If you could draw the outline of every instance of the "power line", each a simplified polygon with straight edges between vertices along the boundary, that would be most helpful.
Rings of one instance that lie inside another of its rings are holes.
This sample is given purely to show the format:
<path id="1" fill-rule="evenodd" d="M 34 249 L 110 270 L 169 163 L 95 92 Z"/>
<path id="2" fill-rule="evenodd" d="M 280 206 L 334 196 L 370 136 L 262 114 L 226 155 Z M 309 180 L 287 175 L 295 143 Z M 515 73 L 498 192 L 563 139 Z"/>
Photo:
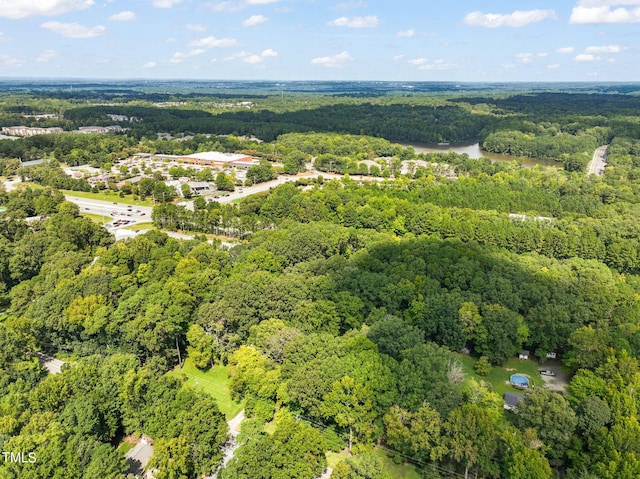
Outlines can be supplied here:
<path id="1" fill-rule="evenodd" d="M 465 479 L 464 475 L 431 463 L 427 463 L 412 456 L 407 455 L 394 449 L 378 444 L 377 447 L 379 448 L 398 455 L 413 464 L 417 469 L 425 471 L 429 468 L 441 474 L 445 474 L 449 477 Z M 322 429 L 328 428 L 329 426 L 323 423 L 314 420 L 300 414 L 295 415 L 296 420 L 302 419 L 311 424 Z"/>

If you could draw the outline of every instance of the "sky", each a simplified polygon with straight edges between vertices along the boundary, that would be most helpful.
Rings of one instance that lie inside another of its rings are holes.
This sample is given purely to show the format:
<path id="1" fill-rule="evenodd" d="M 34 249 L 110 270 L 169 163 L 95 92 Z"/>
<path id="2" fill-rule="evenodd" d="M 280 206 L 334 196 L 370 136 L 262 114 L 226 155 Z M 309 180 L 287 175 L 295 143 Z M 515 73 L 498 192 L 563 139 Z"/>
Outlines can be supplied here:
<path id="1" fill-rule="evenodd" d="M 211 0 L 0 0 L 0 77 L 143 79 L 422 81 L 499 82 L 528 81 L 640 81 L 640 0 Z"/>

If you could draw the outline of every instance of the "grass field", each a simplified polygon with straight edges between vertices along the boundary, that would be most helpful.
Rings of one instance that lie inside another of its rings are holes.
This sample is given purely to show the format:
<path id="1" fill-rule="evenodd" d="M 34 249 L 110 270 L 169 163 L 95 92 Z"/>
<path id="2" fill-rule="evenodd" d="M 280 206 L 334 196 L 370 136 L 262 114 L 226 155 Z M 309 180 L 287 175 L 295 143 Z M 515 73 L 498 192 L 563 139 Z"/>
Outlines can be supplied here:
<path id="1" fill-rule="evenodd" d="M 32 182 L 20 182 L 15 185 L 15 188 L 19 190 L 24 190 L 22 189 L 30 188 L 33 190 L 39 190 L 44 189 L 44 187 L 36 183 Z"/>
<path id="2" fill-rule="evenodd" d="M 121 228 L 124 229 L 136 231 L 137 231 L 149 229 L 156 229 L 156 227 L 150 222 L 145 222 L 143 223 L 139 223 Z"/>
<path id="3" fill-rule="evenodd" d="M 231 397 L 229 386 L 229 380 L 227 376 L 228 367 L 219 365 L 207 371 L 202 371 L 195 367 L 189 358 L 187 359 L 182 369 L 178 367 L 167 374 L 178 378 L 187 377 L 186 384 L 209 394 L 216 399 L 219 409 L 226 416 L 227 420 L 236 416 L 243 408 L 243 404 L 235 402 Z"/>
<path id="4" fill-rule="evenodd" d="M 103 216 L 94 214 L 80 212 L 81 215 L 90 219 L 95 223 L 102 225 L 105 224 L 109 222 L 113 219 L 112 217 L 107 215 Z"/>
<path id="5" fill-rule="evenodd" d="M 493 390 L 502 397 L 506 391 L 517 392 L 517 390 L 507 383 L 511 375 L 515 373 L 520 373 L 529 377 L 535 387 L 544 384 L 538 371 L 539 364 L 534 361 L 528 360 L 520 360 L 516 358 L 509 359 L 504 365 L 493 367 L 490 374 L 484 377 L 476 374 L 473 368 L 476 360 L 468 355 L 458 355 L 463 365 L 467 377 L 475 379 L 479 381 L 481 380 L 491 384 Z"/>
<path id="6" fill-rule="evenodd" d="M 135 447 L 135 444 L 130 442 L 124 441 L 123 440 L 117 448 L 117 451 L 122 455 L 124 456 L 127 452 Z"/>
<path id="7" fill-rule="evenodd" d="M 406 464 L 396 464 L 383 449 L 375 449 L 373 453 L 374 455 L 379 457 L 384 462 L 384 469 L 393 479 L 420 479 L 422 476 L 418 470 L 414 466 Z"/>
<path id="8" fill-rule="evenodd" d="M 395 479 L 419 479 L 422 477 L 419 471 L 411 465 L 397 464 L 392 460 L 384 450 L 376 448 L 373 452 L 373 454 L 381 459 L 384 465 L 385 472 Z M 337 453 L 329 450 L 326 454 L 328 467 L 335 468 L 336 465 L 349 457 L 346 450 Z"/>
<path id="9" fill-rule="evenodd" d="M 66 195 L 95 200 L 114 202 L 131 205 L 144 206 L 153 206 L 151 200 L 134 200 L 132 195 L 126 195 L 121 198 L 118 193 L 107 191 L 96 193 L 68 190 L 59 190 Z"/>

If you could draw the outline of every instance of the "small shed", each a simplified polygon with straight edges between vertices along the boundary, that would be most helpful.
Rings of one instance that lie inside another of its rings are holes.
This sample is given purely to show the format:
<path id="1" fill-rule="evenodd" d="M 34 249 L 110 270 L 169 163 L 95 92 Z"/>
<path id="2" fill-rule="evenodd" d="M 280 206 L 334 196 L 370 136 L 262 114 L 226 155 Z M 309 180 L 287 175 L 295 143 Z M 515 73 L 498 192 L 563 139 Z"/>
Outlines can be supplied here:
<path id="1" fill-rule="evenodd" d="M 546 353 L 546 358 L 549 359 L 556 359 L 557 357 L 557 353 L 555 352 L 550 352 Z"/>
<path id="2" fill-rule="evenodd" d="M 523 360 L 527 360 L 529 359 L 530 351 L 526 350 L 522 350 L 519 354 L 519 359 Z"/>
<path id="3" fill-rule="evenodd" d="M 511 392 L 506 392 L 504 396 L 504 409 L 508 410 L 512 410 L 517 408 L 520 402 L 523 398 L 523 395 Z"/>

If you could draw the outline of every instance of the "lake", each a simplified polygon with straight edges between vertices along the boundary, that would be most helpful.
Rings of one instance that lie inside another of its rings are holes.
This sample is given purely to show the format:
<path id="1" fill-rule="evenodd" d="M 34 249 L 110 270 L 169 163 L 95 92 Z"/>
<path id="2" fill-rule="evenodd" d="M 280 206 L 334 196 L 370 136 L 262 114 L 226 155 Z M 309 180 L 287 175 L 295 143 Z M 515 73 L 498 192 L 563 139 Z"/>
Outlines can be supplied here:
<path id="1" fill-rule="evenodd" d="M 404 147 L 412 146 L 416 153 L 443 153 L 454 152 L 460 154 L 466 153 L 469 157 L 475 159 L 488 158 L 493 162 L 512 162 L 520 159 L 517 157 L 487 152 L 481 149 L 478 142 L 471 144 L 441 145 L 435 145 L 415 143 L 410 144 L 404 143 L 399 143 Z M 532 168 L 537 165 L 561 167 L 560 163 L 550 161 L 540 160 L 525 157 L 522 161 L 523 167 Z"/>

